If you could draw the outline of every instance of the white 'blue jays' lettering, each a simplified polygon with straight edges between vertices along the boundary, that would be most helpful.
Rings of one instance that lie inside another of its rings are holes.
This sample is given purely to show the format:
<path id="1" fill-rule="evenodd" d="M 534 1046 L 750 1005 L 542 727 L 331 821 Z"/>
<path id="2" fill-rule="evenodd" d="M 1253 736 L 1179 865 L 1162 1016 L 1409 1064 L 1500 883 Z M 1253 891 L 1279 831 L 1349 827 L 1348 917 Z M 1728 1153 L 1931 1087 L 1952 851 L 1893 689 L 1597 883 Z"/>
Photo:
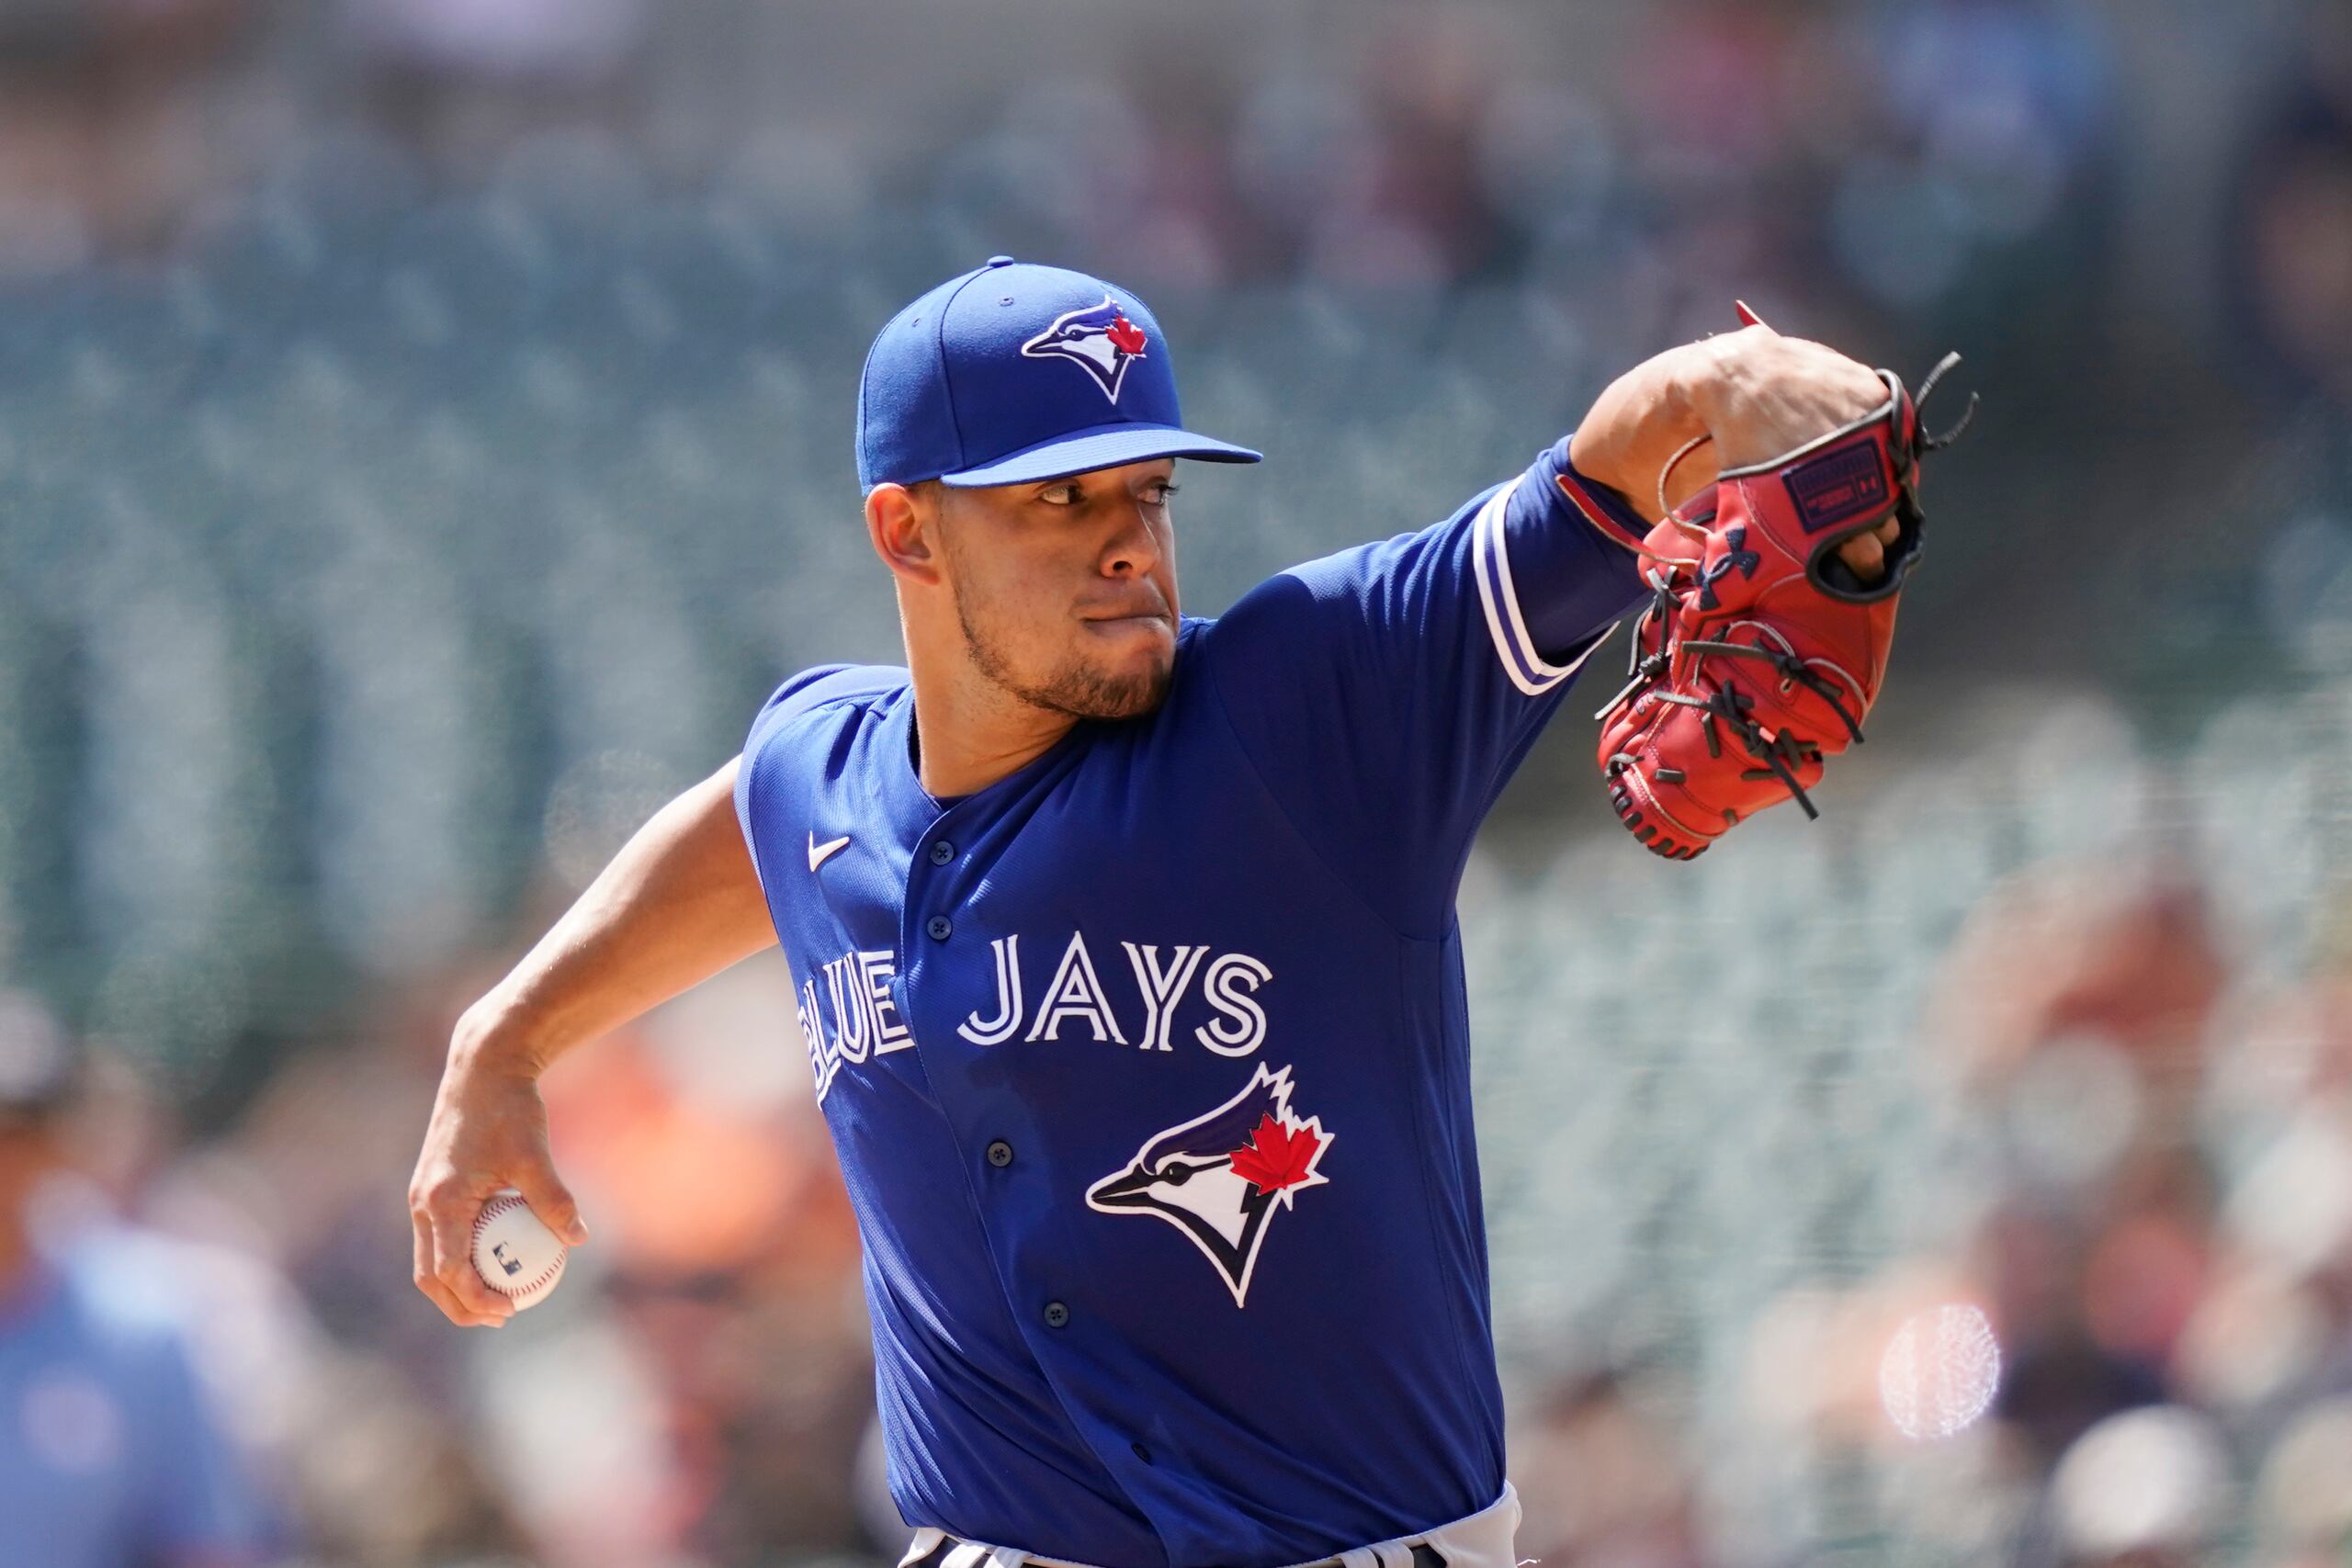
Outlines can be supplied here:
<path id="1" fill-rule="evenodd" d="M 796 999 L 797 1018 L 810 1058 L 818 1096 L 821 1100 L 843 1063 L 861 1063 L 878 1055 L 909 1048 L 913 1043 L 910 1032 L 899 1017 L 890 989 L 895 956 L 888 951 L 860 950 L 844 953 L 820 966 L 830 1014 L 819 1006 L 820 993 L 815 976 L 804 983 Z"/>
<path id="2" fill-rule="evenodd" d="M 1122 941 L 1141 1006 L 1142 1021 L 1132 1040 L 1142 1050 L 1170 1051 L 1177 1010 L 1201 975 L 1201 998 L 1212 1016 L 1191 1032 L 1200 1044 L 1221 1056 L 1246 1057 L 1259 1050 L 1267 1036 L 1267 1015 L 1253 993 L 1273 977 L 1270 966 L 1245 953 L 1227 953 L 1203 965 L 1211 950 L 1206 944 L 1175 944 L 1163 959 L 1161 945 Z M 1082 932 L 1073 931 L 1039 998 L 1034 1021 L 1026 1007 L 1018 933 L 992 941 L 994 988 L 987 1015 L 976 1008 L 957 1025 L 956 1034 L 977 1045 L 1058 1041 L 1069 1035 L 1125 1046 L 1131 1039 L 1101 980 Z M 821 964 L 822 990 L 813 976 L 796 1000 L 820 1099 L 829 1090 L 842 1064 L 856 1064 L 914 1043 L 890 994 L 895 955 L 887 951 L 855 951 Z"/>
<path id="3" fill-rule="evenodd" d="M 1094 1041 L 1125 1044 L 1130 1041 L 1105 993 L 1082 932 L 1073 932 L 1039 1000 L 1036 1014 L 1023 1039 L 1028 1042 L 1060 1040 L 1065 1028 L 1083 1028 Z M 1203 998 L 1217 1017 L 1193 1031 L 1200 1043 L 1221 1055 L 1242 1057 L 1255 1052 L 1266 1036 L 1265 1011 L 1250 993 L 1272 978 L 1272 969 L 1249 954 L 1226 953 L 1208 965 Z M 1176 945 L 1164 962 L 1159 945 L 1122 942 L 1143 1008 L 1143 1021 L 1135 1037 L 1139 1048 L 1169 1051 L 1176 1010 L 1210 949 L 1205 945 Z M 1013 1039 L 1027 1017 L 1019 956 L 1019 935 L 996 939 L 992 944 L 995 987 L 988 1013 L 975 1009 L 958 1024 L 956 1033 L 976 1044 L 997 1045 Z"/>

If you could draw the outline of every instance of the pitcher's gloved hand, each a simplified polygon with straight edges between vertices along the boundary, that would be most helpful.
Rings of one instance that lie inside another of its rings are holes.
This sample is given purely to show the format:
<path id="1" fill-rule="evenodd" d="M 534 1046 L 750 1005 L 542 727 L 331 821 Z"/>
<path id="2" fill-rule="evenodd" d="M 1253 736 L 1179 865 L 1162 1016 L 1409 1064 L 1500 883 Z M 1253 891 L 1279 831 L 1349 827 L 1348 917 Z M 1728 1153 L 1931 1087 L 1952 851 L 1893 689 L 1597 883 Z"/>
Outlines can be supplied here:
<path id="1" fill-rule="evenodd" d="M 1627 683 L 1604 708 L 1598 756 L 1618 816 L 1653 853 L 1689 861 L 1747 815 L 1792 796 L 1816 818 L 1808 792 L 1820 782 L 1824 761 L 1856 741 L 1883 682 L 1900 591 L 1920 551 L 1923 519 L 1917 498 L 1918 458 L 1958 437 L 1976 404 L 1944 435 L 1925 435 L 1917 412 L 1958 356 L 1949 354 L 1927 378 L 1916 400 L 1892 371 L 1877 371 L 1887 395 L 1877 410 L 1770 460 L 1724 468 L 1713 486 L 1668 513 L 1648 534 L 1641 552 L 1653 597 L 1635 627 Z M 1877 570 L 1866 576 L 1852 564 L 1857 554 L 1876 558 Z"/>

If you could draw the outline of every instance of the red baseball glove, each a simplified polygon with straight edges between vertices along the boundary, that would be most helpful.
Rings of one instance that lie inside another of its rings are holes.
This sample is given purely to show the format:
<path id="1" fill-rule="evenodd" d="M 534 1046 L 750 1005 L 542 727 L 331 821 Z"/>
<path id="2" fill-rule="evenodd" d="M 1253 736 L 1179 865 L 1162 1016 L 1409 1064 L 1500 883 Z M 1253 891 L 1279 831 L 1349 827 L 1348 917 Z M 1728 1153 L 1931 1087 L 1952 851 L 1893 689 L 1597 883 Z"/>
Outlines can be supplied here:
<path id="1" fill-rule="evenodd" d="M 1894 373 L 1879 369 L 1888 398 L 1877 411 L 1772 461 L 1724 471 L 1712 488 L 1664 516 L 1639 547 L 1654 596 L 1636 625 L 1627 683 L 1604 708 L 1598 755 L 1617 815 L 1652 853 L 1687 862 L 1749 814 L 1792 795 L 1811 818 L 1824 760 L 1858 741 L 1883 678 L 1901 587 L 1920 552 L 1923 519 L 1917 502 L 1917 460 L 1957 438 L 1974 413 L 1975 399 L 1951 432 L 1924 435 L 1917 411 L 1960 356 L 1948 354 L 1928 377 L 1916 401 Z M 1881 577 L 1865 584 L 1838 555 L 1839 545 L 1892 519 L 1899 525 Z"/>

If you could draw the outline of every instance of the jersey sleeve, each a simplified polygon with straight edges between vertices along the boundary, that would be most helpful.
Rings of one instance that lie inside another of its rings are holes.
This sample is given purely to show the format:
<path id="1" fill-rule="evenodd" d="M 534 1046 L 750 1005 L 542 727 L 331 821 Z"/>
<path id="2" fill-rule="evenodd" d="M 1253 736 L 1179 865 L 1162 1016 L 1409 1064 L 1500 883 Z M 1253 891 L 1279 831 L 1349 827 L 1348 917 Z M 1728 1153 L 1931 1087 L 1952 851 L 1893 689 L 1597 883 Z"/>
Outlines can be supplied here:
<path id="1" fill-rule="evenodd" d="M 738 818 L 756 870 L 765 864 L 761 851 L 777 810 L 775 782 L 790 764 L 788 732 L 795 721 L 829 704 L 871 695 L 906 678 L 903 669 L 830 663 L 800 671 L 781 683 L 757 713 L 747 735 L 736 777 L 734 801 Z"/>
<path id="2" fill-rule="evenodd" d="M 795 718 L 836 697 L 864 691 L 869 683 L 856 679 L 862 672 L 858 666 L 839 663 L 816 666 L 797 673 L 781 683 L 757 712 L 747 736 L 743 753 L 747 761 L 764 750 L 768 741 Z"/>
<path id="3" fill-rule="evenodd" d="M 1303 835 L 1402 932 L 1442 935 L 1476 829 L 1593 649 L 1643 592 L 1631 547 L 1646 528 L 1614 493 L 1574 473 L 1565 437 L 1516 478 L 1475 497 L 1443 523 L 1297 566 L 1259 585 L 1207 631 L 1204 659 L 1244 750 Z"/>

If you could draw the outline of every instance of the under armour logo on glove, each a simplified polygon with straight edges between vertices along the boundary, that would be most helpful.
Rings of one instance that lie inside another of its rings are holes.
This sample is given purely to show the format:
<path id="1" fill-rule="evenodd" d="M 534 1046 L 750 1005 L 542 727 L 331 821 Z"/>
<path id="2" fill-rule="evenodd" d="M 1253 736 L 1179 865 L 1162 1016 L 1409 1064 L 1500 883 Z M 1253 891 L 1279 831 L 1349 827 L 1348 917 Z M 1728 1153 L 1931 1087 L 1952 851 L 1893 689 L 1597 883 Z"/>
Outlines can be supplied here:
<path id="1" fill-rule="evenodd" d="M 1725 553 L 1705 568 L 1700 589 L 1700 604 L 1706 609 L 1720 608 L 1720 601 L 1715 591 L 1715 583 L 1736 567 L 1747 578 L 1753 579 L 1761 562 L 1761 556 L 1745 548 L 1747 532 L 1745 526 L 1734 526 L 1725 530 L 1724 536 Z"/>

